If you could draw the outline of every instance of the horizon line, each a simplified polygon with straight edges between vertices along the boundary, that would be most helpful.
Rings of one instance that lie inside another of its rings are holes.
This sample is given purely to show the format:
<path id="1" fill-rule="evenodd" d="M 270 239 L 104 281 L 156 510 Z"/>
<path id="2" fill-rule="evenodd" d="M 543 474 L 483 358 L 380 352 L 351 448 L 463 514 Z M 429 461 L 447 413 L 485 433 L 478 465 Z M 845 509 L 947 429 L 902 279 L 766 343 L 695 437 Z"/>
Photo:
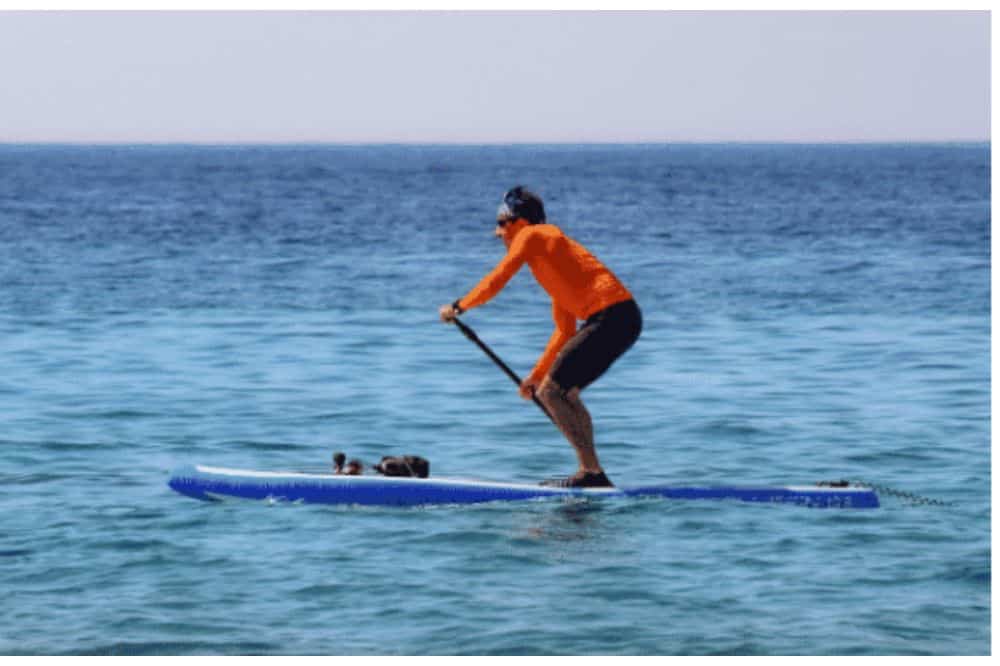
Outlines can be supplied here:
<path id="1" fill-rule="evenodd" d="M 0 140 L 0 146 L 7 147 L 23 146 L 134 147 L 223 147 L 228 146 L 251 147 L 278 147 L 285 146 L 308 147 L 348 147 L 381 146 L 418 147 L 426 146 L 459 147 L 575 146 L 657 146 L 680 145 L 954 145 L 959 144 L 974 145 L 991 144 L 991 138 L 976 139 L 962 138 L 928 139 L 924 138 L 888 139 L 696 139 L 672 140 L 547 140 L 527 141 L 467 141 L 435 140 L 421 141 L 380 140 L 252 140 L 241 141 L 221 140 L 155 140 L 145 141 L 123 140 Z"/>

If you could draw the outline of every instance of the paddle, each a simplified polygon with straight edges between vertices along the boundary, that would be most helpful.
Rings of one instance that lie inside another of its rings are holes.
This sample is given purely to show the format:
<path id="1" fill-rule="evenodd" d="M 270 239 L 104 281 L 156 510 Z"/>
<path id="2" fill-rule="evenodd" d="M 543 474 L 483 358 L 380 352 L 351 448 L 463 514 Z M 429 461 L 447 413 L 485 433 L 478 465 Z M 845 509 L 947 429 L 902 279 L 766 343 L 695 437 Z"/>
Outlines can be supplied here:
<path id="1" fill-rule="evenodd" d="M 463 334 L 480 348 L 519 388 L 522 383 L 520 377 L 482 341 L 472 329 L 461 321 L 457 317 L 452 320 Z M 555 421 L 550 413 L 534 394 L 532 398 L 534 402 L 554 424 Z"/>

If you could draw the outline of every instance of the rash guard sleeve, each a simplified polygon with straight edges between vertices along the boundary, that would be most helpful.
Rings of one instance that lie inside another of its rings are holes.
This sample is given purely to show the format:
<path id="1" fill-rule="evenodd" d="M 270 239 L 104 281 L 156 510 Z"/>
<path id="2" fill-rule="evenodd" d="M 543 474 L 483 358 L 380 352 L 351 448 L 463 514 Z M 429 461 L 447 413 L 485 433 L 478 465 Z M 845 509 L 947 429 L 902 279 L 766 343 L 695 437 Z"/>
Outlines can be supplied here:
<path id="1" fill-rule="evenodd" d="M 550 369 L 558 354 L 569 340 L 575 335 L 577 321 L 574 315 L 568 311 L 559 307 L 554 301 L 552 307 L 552 314 L 556 327 L 552 334 L 544 351 L 529 376 L 529 381 L 535 384 L 540 383 Z"/>
<path id="2" fill-rule="evenodd" d="M 529 245 L 527 241 L 530 235 L 522 232 L 515 238 L 503 260 L 489 273 L 467 294 L 457 301 L 459 306 L 462 310 L 467 310 L 484 304 L 496 296 L 525 263 L 528 257 Z"/>

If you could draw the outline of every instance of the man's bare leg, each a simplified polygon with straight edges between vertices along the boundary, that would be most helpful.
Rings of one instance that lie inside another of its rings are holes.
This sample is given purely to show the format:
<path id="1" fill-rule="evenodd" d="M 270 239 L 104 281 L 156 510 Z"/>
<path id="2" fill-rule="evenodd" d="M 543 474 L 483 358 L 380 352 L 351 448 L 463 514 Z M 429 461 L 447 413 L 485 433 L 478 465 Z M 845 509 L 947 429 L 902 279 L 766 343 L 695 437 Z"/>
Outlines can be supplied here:
<path id="1" fill-rule="evenodd" d="M 549 411 L 561 431 L 575 450 L 579 462 L 580 472 L 601 473 L 602 469 L 597 457 L 594 441 L 592 421 L 588 411 L 582 402 L 579 388 L 574 388 L 564 393 L 561 388 L 548 376 L 542 381 L 536 395 Z"/>

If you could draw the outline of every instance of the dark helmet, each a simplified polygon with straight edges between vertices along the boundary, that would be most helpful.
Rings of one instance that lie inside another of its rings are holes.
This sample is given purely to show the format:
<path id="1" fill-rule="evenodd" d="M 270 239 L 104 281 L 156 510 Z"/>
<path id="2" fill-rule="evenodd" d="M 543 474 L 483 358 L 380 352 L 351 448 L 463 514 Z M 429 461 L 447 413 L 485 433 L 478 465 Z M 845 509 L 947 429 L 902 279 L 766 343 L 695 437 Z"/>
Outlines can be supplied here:
<path id="1" fill-rule="evenodd" d="M 539 196 L 521 186 L 516 186 L 505 194 L 502 203 L 497 212 L 497 220 L 501 221 L 518 218 L 523 218 L 532 224 L 540 224 L 546 221 L 543 203 Z"/>

